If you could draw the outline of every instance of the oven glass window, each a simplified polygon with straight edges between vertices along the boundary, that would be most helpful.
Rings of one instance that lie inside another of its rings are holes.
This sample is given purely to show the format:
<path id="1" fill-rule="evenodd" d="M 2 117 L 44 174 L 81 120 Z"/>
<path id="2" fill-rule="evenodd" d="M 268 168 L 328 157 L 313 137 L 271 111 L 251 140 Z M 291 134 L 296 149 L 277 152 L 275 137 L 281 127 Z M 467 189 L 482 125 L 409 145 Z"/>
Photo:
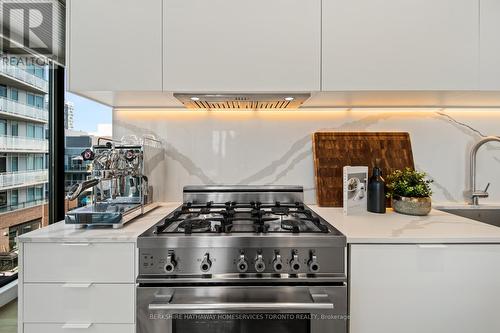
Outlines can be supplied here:
<path id="1" fill-rule="evenodd" d="M 233 333 L 310 333 L 310 319 L 308 314 L 290 313 L 251 313 L 247 314 L 241 313 L 227 313 L 225 314 L 189 314 L 181 315 L 177 318 L 172 320 L 173 333 L 218 333 L 222 332 Z"/>

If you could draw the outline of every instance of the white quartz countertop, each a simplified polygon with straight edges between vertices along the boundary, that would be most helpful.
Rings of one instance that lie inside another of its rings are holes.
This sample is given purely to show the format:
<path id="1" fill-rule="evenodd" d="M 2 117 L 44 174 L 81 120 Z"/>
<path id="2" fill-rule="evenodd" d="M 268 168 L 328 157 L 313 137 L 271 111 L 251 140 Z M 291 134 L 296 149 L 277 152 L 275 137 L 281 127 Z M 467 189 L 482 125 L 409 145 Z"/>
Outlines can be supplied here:
<path id="1" fill-rule="evenodd" d="M 309 207 L 344 234 L 347 238 L 347 242 L 352 244 L 357 243 L 456 243 L 500 243 L 500 228 L 465 218 L 446 213 L 433 209 L 428 216 L 411 216 L 399 214 L 388 208 L 386 214 L 367 213 L 351 216 L 344 216 L 342 208 L 331 208 L 309 205 Z"/>
<path id="2" fill-rule="evenodd" d="M 81 229 L 77 229 L 72 225 L 67 225 L 62 221 L 34 231 L 22 235 L 17 238 L 21 242 L 113 242 L 136 242 L 138 236 L 146 230 L 158 222 L 181 204 L 179 203 L 161 203 L 158 207 L 142 216 L 135 219 L 125 224 L 122 228 L 116 229 L 108 227 L 93 227 Z"/>
<path id="3" fill-rule="evenodd" d="M 388 209 L 386 214 L 365 213 L 360 215 L 344 216 L 341 208 L 320 207 L 316 205 L 307 205 L 313 210 L 345 235 L 348 243 L 410 243 L 500 243 L 500 228 L 446 213 L 433 209 L 429 215 L 423 217 L 402 215 Z M 113 229 L 108 227 L 77 229 L 71 225 L 67 225 L 63 222 L 56 223 L 47 227 L 27 233 L 18 237 L 20 242 L 136 242 L 138 236 L 150 227 L 157 223 L 179 206 L 180 202 L 170 202 L 168 203 L 161 203 L 159 207 L 141 217 L 136 218 L 119 229 Z"/>

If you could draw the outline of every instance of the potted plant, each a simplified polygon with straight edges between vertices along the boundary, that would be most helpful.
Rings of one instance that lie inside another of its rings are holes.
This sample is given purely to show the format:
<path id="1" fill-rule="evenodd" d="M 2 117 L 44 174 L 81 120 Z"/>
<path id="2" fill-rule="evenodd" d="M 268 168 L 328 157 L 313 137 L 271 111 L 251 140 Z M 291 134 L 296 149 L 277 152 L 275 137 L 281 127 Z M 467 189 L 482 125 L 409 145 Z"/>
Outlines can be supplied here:
<path id="1" fill-rule="evenodd" d="M 412 170 L 409 168 L 402 170 L 396 170 L 387 177 L 387 196 L 391 198 L 392 207 L 396 212 L 404 214 L 421 216 L 426 215 L 431 211 L 431 197 L 432 191 L 430 185 L 433 181 L 426 178 L 426 174 L 425 173 Z"/>

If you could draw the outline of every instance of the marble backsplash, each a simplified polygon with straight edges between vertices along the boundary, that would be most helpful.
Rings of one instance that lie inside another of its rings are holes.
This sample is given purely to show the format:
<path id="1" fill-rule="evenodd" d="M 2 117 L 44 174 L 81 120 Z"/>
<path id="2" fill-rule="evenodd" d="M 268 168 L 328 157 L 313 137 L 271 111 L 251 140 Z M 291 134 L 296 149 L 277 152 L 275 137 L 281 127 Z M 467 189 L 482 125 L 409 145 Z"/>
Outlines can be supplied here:
<path id="1" fill-rule="evenodd" d="M 207 111 L 139 109 L 125 110 L 121 109 L 113 111 L 113 136 L 118 139 L 127 135 L 153 135 L 161 141 L 161 145 L 149 151 L 147 165 L 156 201 L 181 201 L 183 185 L 200 184 L 296 184 L 305 186 L 305 203 L 315 203 L 315 187 L 312 154 L 311 133 L 320 130 L 345 131 L 404 131 L 410 133 L 416 168 L 426 172 L 433 181 L 433 202 L 465 202 L 463 191 L 468 187 L 470 147 L 483 136 L 500 134 L 500 110 L 444 109 L 359 109 L 355 110 L 335 109 L 319 109 L 276 111 Z M 500 203 L 500 144 L 490 143 L 478 153 L 478 187 L 482 188 L 491 182 L 489 199 L 481 199 L 482 203 Z"/>

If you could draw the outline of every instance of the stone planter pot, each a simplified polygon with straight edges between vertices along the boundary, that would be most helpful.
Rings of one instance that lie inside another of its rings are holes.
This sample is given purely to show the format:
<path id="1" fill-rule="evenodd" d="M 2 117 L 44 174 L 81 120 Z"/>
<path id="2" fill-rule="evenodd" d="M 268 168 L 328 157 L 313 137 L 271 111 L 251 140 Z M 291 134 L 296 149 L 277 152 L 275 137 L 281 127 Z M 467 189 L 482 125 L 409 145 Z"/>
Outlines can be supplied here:
<path id="1" fill-rule="evenodd" d="M 428 215 L 432 208 L 431 197 L 418 197 L 420 198 L 412 197 L 408 197 L 394 196 L 392 199 L 392 206 L 395 211 L 402 214 L 419 216 L 423 216 Z"/>

